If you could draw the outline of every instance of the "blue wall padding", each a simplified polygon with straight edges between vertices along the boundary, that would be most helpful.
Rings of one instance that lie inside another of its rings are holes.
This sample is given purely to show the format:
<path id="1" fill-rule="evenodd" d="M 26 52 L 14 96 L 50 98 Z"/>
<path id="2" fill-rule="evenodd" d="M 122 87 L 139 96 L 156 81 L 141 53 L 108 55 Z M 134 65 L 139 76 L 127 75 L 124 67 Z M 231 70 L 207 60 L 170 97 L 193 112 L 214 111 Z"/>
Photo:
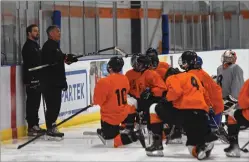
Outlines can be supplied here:
<path id="1" fill-rule="evenodd" d="M 168 15 L 164 14 L 166 15 L 162 15 L 162 53 L 165 54 L 169 54 L 169 22 Z"/>
<path id="2" fill-rule="evenodd" d="M 61 12 L 57 10 L 56 9 L 53 13 L 53 25 L 57 25 L 61 30 Z"/>
<path id="3" fill-rule="evenodd" d="M 53 13 L 52 22 L 53 20 L 53 25 L 57 25 L 61 30 L 61 11 L 55 10 Z M 60 42 L 59 43 L 60 45 Z"/>

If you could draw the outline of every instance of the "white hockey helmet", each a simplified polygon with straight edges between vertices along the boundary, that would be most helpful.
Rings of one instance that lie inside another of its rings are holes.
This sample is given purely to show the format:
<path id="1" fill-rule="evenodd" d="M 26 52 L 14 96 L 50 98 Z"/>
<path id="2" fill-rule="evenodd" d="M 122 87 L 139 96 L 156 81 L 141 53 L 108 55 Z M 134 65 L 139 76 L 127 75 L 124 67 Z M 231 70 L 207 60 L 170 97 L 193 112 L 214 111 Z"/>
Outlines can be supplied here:
<path id="1" fill-rule="evenodd" d="M 237 58 L 236 53 L 234 51 L 230 50 L 227 50 L 222 54 L 221 59 L 222 64 L 234 64 L 236 62 Z"/>

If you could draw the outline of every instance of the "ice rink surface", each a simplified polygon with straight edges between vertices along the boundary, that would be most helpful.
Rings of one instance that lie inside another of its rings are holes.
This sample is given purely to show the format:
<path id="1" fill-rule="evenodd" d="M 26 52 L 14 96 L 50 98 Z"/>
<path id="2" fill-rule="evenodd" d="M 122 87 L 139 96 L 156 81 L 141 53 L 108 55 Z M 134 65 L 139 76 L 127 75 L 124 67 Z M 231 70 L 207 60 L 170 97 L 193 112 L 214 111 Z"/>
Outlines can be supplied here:
<path id="1" fill-rule="evenodd" d="M 8 144 L 1 144 L 1 161 L 69 161 L 154 161 L 152 162 L 161 161 L 199 161 L 194 158 L 190 156 L 188 151 L 184 144 L 180 145 L 175 145 L 171 144 L 167 145 L 164 144 L 164 157 L 148 157 L 139 142 L 128 145 L 123 147 L 117 148 L 105 148 L 98 137 L 96 135 L 88 136 L 83 135 L 83 131 L 96 131 L 96 128 L 100 125 L 97 123 L 91 123 L 91 124 L 61 129 L 65 134 L 64 140 L 60 141 L 46 141 L 41 138 L 19 150 L 16 149 L 18 145 L 23 143 L 23 142 L 27 141 L 27 137 L 23 139 L 18 140 Z M 219 141 L 217 141 L 211 155 L 210 159 L 202 161 L 222 161 L 231 162 L 242 161 L 249 162 L 249 153 L 245 153 L 241 152 L 241 158 L 228 158 L 222 150 L 229 145 L 224 144 Z M 249 139 L 249 129 L 240 133 L 240 137 L 239 139 L 241 148 Z M 185 135 L 184 137 L 184 143 L 185 141 Z M 249 146 L 246 147 L 249 149 Z"/>

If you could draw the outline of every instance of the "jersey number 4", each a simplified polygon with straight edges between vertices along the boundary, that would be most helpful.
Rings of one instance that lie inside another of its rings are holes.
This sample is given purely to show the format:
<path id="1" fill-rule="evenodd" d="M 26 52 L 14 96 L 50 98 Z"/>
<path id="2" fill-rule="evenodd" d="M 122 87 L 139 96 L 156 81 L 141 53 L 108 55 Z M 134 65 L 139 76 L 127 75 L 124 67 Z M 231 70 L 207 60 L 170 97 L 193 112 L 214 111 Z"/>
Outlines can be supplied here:
<path id="1" fill-rule="evenodd" d="M 192 76 L 191 78 L 191 82 L 192 86 L 197 88 L 197 90 L 199 90 L 199 86 L 195 77 Z"/>
<path id="2" fill-rule="evenodd" d="M 120 106 L 122 104 L 123 105 L 127 103 L 127 101 L 125 99 L 126 92 L 126 88 L 123 88 L 122 90 L 121 88 L 121 92 L 118 88 L 115 92 L 117 96 L 118 106 Z"/>

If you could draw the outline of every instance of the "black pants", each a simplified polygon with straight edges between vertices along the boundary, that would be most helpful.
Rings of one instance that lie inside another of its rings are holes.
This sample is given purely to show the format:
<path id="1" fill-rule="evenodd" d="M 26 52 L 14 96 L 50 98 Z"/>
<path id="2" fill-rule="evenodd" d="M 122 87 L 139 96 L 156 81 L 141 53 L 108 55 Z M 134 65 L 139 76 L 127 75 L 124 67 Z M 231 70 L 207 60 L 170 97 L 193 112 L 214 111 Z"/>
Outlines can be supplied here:
<path id="1" fill-rule="evenodd" d="M 113 139 L 119 135 L 121 136 L 121 141 L 123 145 L 126 145 L 137 141 L 137 138 L 134 132 L 132 132 L 129 134 L 120 134 L 120 126 L 118 125 L 112 125 L 108 123 L 101 120 L 101 128 L 103 132 L 104 135 L 104 139 L 108 140 Z"/>
<path id="2" fill-rule="evenodd" d="M 40 87 L 38 87 L 35 89 L 28 86 L 26 86 L 26 93 L 27 97 L 26 102 L 26 119 L 28 124 L 28 128 L 32 128 L 34 126 L 39 124 L 39 118 L 38 114 L 41 100 L 41 91 Z"/>
<path id="3" fill-rule="evenodd" d="M 55 123 L 58 117 L 60 111 L 61 105 L 61 95 L 62 91 L 61 88 L 53 86 L 42 86 L 42 93 L 45 100 L 46 106 L 46 112 L 45 116 L 47 129 L 51 129 L 52 128 L 52 124 Z"/>
<path id="4" fill-rule="evenodd" d="M 239 126 L 244 126 L 249 127 L 249 120 L 248 120 L 243 116 L 242 111 L 243 110 L 239 109 L 235 111 L 234 116 Z"/>
<path id="5" fill-rule="evenodd" d="M 207 113 L 203 110 L 181 110 L 179 111 L 179 115 L 181 118 L 182 126 L 184 130 L 186 133 L 187 139 L 186 146 L 191 145 L 193 146 L 198 145 L 202 145 L 207 142 L 211 142 L 217 140 L 217 137 L 211 131 L 211 129 L 208 122 L 208 118 Z"/>
<path id="6" fill-rule="evenodd" d="M 160 119 L 165 123 L 176 126 L 176 128 L 180 128 L 182 127 L 186 133 L 187 139 L 186 145 L 193 145 L 193 146 L 197 145 L 201 145 L 205 143 L 206 142 L 211 142 L 215 140 L 217 140 L 217 138 L 211 131 L 211 129 L 208 122 L 208 117 L 207 113 L 203 110 L 199 109 L 190 109 L 186 110 L 178 109 L 174 108 L 172 104 L 168 102 L 165 103 L 161 103 L 156 106 L 156 112 Z"/>

